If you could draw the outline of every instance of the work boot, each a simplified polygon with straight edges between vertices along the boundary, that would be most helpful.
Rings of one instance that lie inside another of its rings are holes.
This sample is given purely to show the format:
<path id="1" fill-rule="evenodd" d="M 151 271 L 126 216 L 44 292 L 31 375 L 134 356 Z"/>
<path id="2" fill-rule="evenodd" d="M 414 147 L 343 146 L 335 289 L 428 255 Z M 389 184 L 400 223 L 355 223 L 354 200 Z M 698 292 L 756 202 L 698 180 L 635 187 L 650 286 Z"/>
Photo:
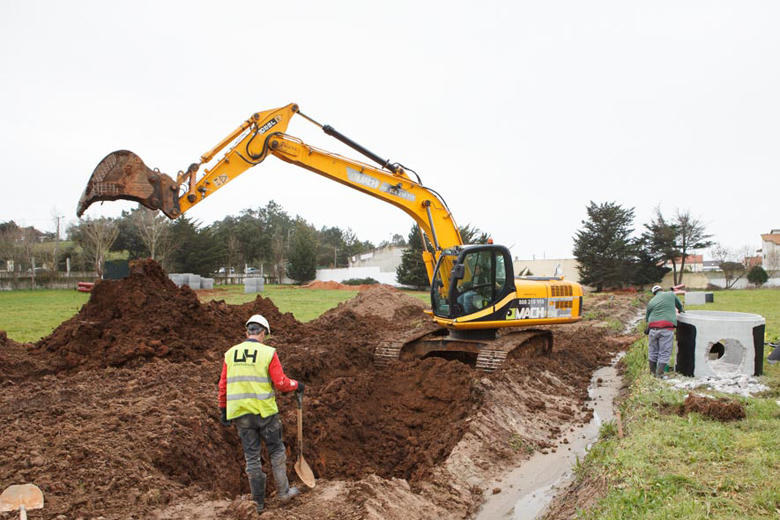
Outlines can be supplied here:
<path id="1" fill-rule="evenodd" d="M 289 487 L 286 493 L 282 494 L 279 495 L 280 501 L 283 502 L 287 502 L 300 494 L 300 492 L 297 487 Z"/>
<path id="2" fill-rule="evenodd" d="M 649 361 L 649 365 L 650 373 L 655 376 L 657 367 L 656 368 L 657 363 L 653 361 Z"/>
<path id="3" fill-rule="evenodd" d="M 261 513 L 264 508 L 264 503 L 266 479 L 265 474 L 264 476 L 251 478 L 249 480 L 252 499 L 256 504 L 256 512 Z"/>
<path id="4" fill-rule="evenodd" d="M 660 379 L 664 379 L 664 375 L 667 365 L 666 363 L 658 363 L 657 366 L 656 377 Z"/>

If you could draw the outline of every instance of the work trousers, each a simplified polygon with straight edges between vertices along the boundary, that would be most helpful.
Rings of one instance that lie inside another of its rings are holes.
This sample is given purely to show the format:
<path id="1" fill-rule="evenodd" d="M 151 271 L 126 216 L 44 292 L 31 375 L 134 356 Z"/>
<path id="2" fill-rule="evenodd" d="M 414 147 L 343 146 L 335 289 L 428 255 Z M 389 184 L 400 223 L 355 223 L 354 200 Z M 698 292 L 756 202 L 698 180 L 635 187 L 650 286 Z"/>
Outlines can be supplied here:
<path id="1" fill-rule="evenodd" d="M 668 365 L 672 354 L 674 334 L 674 329 L 662 328 L 650 328 L 648 335 L 648 357 L 650 362 Z"/>
<path id="2" fill-rule="evenodd" d="M 266 475 L 262 470 L 261 452 L 264 441 L 269 455 L 275 483 L 280 496 L 286 495 L 289 488 L 289 483 L 286 473 L 286 461 L 285 448 L 282 438 L 282 424 L 277 413 L 265 418 L 255 414 L 246 414 L 233 420 L 241 439 L 246 462 L 246 472 L 249 479 L 250 487 L 254 501 L 262 506 L 264 502 Z"/>

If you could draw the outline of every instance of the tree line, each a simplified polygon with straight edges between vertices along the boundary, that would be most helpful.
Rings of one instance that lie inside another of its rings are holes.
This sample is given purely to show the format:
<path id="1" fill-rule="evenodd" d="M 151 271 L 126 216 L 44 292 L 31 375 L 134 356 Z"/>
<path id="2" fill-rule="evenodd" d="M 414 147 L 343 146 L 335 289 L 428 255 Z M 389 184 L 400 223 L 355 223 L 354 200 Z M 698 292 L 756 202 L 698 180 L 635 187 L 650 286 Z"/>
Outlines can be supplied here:
<path id="1" fill-rule="evenodd" d="M 85 218 L 67 227 L 67 241 L 56 240 L 53 234 L 45 234 L 30 228 L 21 228 L 13 222 L 0 223 L 0 257 L 7 267 L 9 259 L 14 265 L 14 272 L 35 270 L 32 265 L 48 265 L 51 270 L 64 271 L 67 257 L 71 270 L 96 271 L 101 277 L 106 259 L 118 253 L 129 259 L 154 258 L 169 272 L 190 272 L 207 276 L 223 268 L 227 272 L 243 272 L 245 266 L 264 266 L 267 274 L 279 280 L 286 276 L 297 281 L 314 280 L 317 267 L 347 267 L 349 257 L 374 250 L 375 246 L 369 241 L 361 241 L 352 230 L 331 226 L 316 227 L 299 216 L 290 216 L 277 202 L 271 201 L 264 207 L 246 210 L 205 226 L 185 216 L 172 221 L 160 214 L 140 206 L 115 218 Z M 404 243 L 399 234 L 391 238 L 396 245 Z"/>
<path id="2" fill-rule="evenodd" d="M 579 264 L 580 282 L 595 287 L 597 291 L 628 286 L 641 286 L 658 283 L 669 270 L 673 271 L 673 285 L 682 284 L 687 257 L 697 250 L 712 247 L 711 252 L 726 280 L 726 288 L 730 288 L 746 273 L 751 283 L 759 285 L 767 281 L 766 272 L 759 266 L 750 266 L 751 249 L 746 246 L 738 251 L 732 251 L 713 241 L 700 220 L 692 216 L 688 210 L 677 210 L 672 217 L 665 216 L 657 207 L 651 220 L 642 226 L 642 231 L 638 234 L 634 227 L 634 208 L 625 208 L 614 202 L 595 203 L 591 201 L 587 207 L 587 219 L 582 221 L 582 228 L 574 235 L 574 254 Z"/>

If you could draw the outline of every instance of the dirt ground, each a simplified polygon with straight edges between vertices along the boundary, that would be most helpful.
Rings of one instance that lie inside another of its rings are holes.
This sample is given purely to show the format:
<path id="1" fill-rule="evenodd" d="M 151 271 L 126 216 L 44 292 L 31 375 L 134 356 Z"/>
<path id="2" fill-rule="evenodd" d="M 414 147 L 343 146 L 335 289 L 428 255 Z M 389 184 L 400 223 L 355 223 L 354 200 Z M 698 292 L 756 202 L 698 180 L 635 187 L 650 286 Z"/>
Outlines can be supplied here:
<path id="1" fill-rule="evenodd" d="M 589 419 L 587 388 L 592 372 L 630 344 L 634 337 L 618 335 L 597 321 L 556 327 L 553 353 L 530 356 L 516 350 L 500 370 L 487 375 L 457 361 L 433 358 L 374 367 L 373 350 L 381 342 L 431 326 L 418 300 L 386 286 L 370 286 L 314 321 L 302 324 L 262 297 L 242 305 L 200 301 L 196 292 L 175 286 L 155 262 L 135 262 L 127 280 L 99 282 L 81 311 L 36 344 L 18 344 L 0 332 L 0 407 L 0 484 L 34 482 L 45 492 L 46 508 L 30 514 L 30 518 L 61 519 L 187 518 L 256 519 L 248 500 L 242 451 L 235 430 L 219 425 L 215 388 L 225 350 L 242 339 L 244 319 L 258 312 L 268 317 L 273 333 L 267 342 L 277 348 L 286 373 L 307 383 L 304 401 L 304 455 L 318 479 L 317 487 L 281 508 L 269 479 L 266 519 L 353 519 L 470 518 L 481 503 L 487 480 L 520 463 L 536 450 L 551 450 L 566 429 Z M 285 431 L 289 474 L 295 482 L 293 466 L 296 455 L 294 398 L 289 394 L 278 398 Z M 631 295 L 617 295 L 606 304 L 616 316 L 632 316 Z"/>

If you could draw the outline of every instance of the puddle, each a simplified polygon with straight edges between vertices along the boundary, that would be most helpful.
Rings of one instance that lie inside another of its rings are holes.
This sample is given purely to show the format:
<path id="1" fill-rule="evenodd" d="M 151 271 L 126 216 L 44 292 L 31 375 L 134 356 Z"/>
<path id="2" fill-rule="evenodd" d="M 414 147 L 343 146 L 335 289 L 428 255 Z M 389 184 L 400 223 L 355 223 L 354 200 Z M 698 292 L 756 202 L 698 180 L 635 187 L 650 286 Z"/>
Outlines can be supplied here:
<path id="1" fill-rule="evenodd" d="M 545 454 L 537 453 L 521 466 L 504 475 L 500 481 L 491 482 L 486 489 L 500 488 L 502 492 L 488 497 L 476 516 L 476 520 L 526 520 L 539 518 L 558 491 L 568 485 L 574 476 L 573 472 L 577 459 L 582 459 L 588 450 L 597 439 L 601 425 L 613 419 L 613 400 L 617 395 L 621 382 L 615 365 L 624 353 L 620 353 L 613 360 L 610 366 L 604 367 L 594 372 L 589 390 L 590 404 L 594 410 L 593 418 L 589 423 L 579 427 L 565 435 L 558 444 L 556 452 Z M 564 438 L 568 440 L 568 444 L 562 442 Z"/>

